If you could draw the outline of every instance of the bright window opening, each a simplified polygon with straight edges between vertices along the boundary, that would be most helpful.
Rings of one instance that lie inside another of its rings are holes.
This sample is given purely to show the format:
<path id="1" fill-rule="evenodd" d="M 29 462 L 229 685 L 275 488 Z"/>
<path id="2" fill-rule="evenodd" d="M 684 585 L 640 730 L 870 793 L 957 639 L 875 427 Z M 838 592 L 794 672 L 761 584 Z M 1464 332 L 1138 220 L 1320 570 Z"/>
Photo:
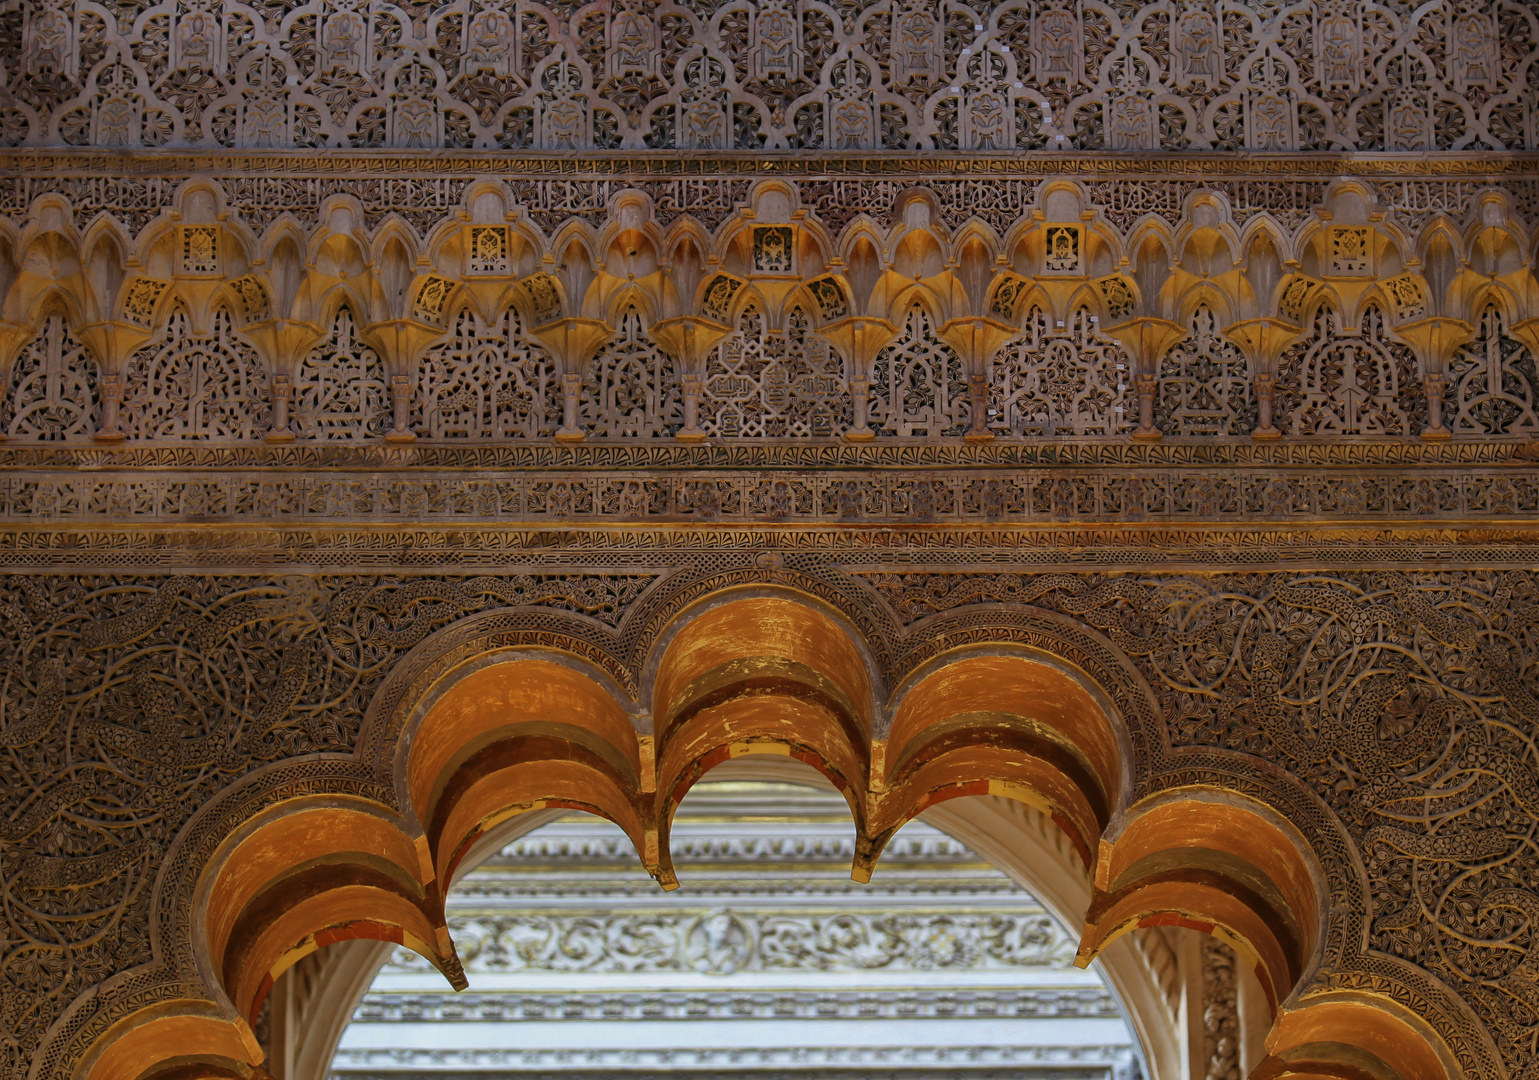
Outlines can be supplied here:
<path id="1" fill-rule="evenodd" d="M 398 948 L 362 997 L 332 1062 L 332 1080 L 485 1080 L 519 1077 L 565 1080 L 750 1077 L 765 1080 L 943 1080 L 1131 1080 L 1146 1075 L 1117 1000 L 1096 971 L 1074 968 L 1075 939 L 1029 893 L 958 841 L 924 822 L 912 822 L 893 839 L 868 886 L 849 881 L 853 833 L 848 808 L 833 791 L 789 784 L 735 781 L 699 784 L 679 808 L 671 843 L 682 887 L 666 894 L 645 874 L 627 837 L 606 821 L 582 814 L 565 815 L 510 843 L 457 883 L 449 898 L 449 923 L 469 977 L 470 991 L 455 995 L 425 960 Z"/>

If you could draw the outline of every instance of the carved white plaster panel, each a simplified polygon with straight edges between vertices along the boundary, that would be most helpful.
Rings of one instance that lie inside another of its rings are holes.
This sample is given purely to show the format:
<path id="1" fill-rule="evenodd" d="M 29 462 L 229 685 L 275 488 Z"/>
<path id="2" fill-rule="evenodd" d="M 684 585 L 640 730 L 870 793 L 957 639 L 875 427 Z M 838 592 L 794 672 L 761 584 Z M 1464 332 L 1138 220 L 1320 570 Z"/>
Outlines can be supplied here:
<path id="1" fill-rule="evenodd" d="M 966 425 L 968 413 L 967 377 L 963 362 L 953 349 L 938 338 L 930 316 L 916 304 L 906 313 L 899 336 L 876 356 L 871 375 L 871 425 L 881 434 L 902 436 L 925 435 L 930 437 L 960 434 Z"/>
<path id="2" fill-rule="evenodd" d="M 1372 306 L 1364 312 L 1358 333 L 1343 332 L 1340 314 L 1323 306 L 1315 316 L 1312 332 L 1283 355 L 1278 374 L 1279 424 L 1288 434 L 1314 436 L 1400 435 L 1412 432 L 1426 404 L 1420 388 L 1419 366 L 1409 347 L 1389 334 L 1382 313 Z"/>
<path id="3" fill-rule="evenodd" d="M 335 315 L 328 338 L 305 356 L 294 379 L 295 395 L 294 419 L 301 438 L 323 440 L 353 440 L 382 435 L 389 424 L 386 374 L 379 354 L 359 338 L 357 322 L 349 308 L 342 307 Z"/>
<path id="4" fill-rule="evenodd" d="M 713 436 L 827 436 L 840 434 L 851 423 L 851 406 L 841 358 L 826 342 L 812 334 L 807 316 L 798 308 L 793 311 L 784 330 L 775 334 L 767 330 L 762 313 L 749 307 L 739 319 L 739 330 L 721 343 L 707 363 L 702 388 L 700 425 Z"/>
<path id="5" fill-rule="evenodd" d="M 655 913 L 599 912 L 581 915 L 523 912 L 451 915 L 450 927 L 468 972 L 497 973 L 521 971 L 590 972 L 638 972 L 679 971 L 724 976 L 741 971 L 931 971 L 1070 966 L 1075 945 L 1047 915 L 837 912 L 824 915 L 793 914 L 733 907 L 700 912 L 659 911 Z M 397 950 L 391 964 L 402 970 L 425 970 L 428 963 L 409 951 Z"/>
<path id="6" fill-rule="evenodd" d="M 469 309 L 459 312 L 448 339 L 428 349 L 420 365 L 417 404 L 420 414 L 419 428 L 423 436 L 435 439 L 480 439 L 533 438 L 549 436 L 561 425 L 561 377 L 547 351 L 524 334 L 521 317 L 511 308 L 488 326 Z"/>
<path id="7" fill-rule="evenodd" d="M 674 358 L 645 335 L 639 311 L 631 307 L 619 318 L 616 337 L 600 349 L 583 384 L 579 416 L 582 429 L 595 437 L 661 437 L 671 435 L 682 425 L 682 396 Z"/>
<path id="8" fill-rule="evenodd" d="M 1457 350 L 1449 366 L 1449 386 L 1445 414 L 1454 431 L 1498 434 L 1539 433 L 1539 366 L 1532 351 L 1507 333 L 1507 318 L 1496 307 L 1489 307 L 1480 317 L 1475 338 Z"/>
<path id="9" fill-rule="evenodd" d="M 1118 435 L 1130 430 L 1136 417 L 1129 415 L 1130 360 L 1124 348 L 1101 332 L 1089 312 L 1081 308 L 1063 325 L 1037 309 L 1027 314 L 1025 334 L 1004 346 L 994 359 L 989 387 L 989 425 L 1001 434 L 1026 435 Z"/>
<path id="10" fill-rule="evenodd" d="M 1174 346 L 1161 361 L 1155 416 L 1160 430 L 1173 435 L 1227 435 L 1248 434 L 1256 428 L 1256 406 L 1247 363 L 1239 348 L 1221 335 L 1219 320 L 1206 305 L 1195 310 L 1190 323 L 1191 335 Z"/>

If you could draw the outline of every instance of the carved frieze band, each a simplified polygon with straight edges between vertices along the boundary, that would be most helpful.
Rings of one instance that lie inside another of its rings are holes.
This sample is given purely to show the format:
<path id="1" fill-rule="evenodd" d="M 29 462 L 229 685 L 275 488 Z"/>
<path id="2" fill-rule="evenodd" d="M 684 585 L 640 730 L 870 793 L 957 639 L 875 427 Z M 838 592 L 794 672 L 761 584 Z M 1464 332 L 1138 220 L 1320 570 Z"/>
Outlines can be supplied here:
<path id="1" fill-rule="evenodd" d="M 1250 0 L 882 0 L 832 4 L 814 0 L 625 0 L 598 9 L 568 2 L 357 3 L 352 0 L 6 0 L 7 27 L 0 140 L 14 146 L 470 149 L 661 152 L 954 150 L 993 153 L 1040 149 L 1153 150 L 1500 150 L 1539 146 L 1534 100 L 1539 18 L 1522 0 L 1312 0 L 1283 5 Z"/>
<path id="2" fill-rule="evenodd" d="M 595 911 L 578 916 L 555 912 L 496 912 L 450 915 L 449 926 L 470 973 L 560 972 L 621 974 L 678 972 L 725 976 L 740 972 L 877 971 L 925 971 L 949 974 L 956 971 L 1071 967 L 1075 945 L 1047 914 L 992 911 L 979 914 L 915 911 L 898 914 L 863 911 L 792 915 L 780 910 L 755 911 L 750 901 L 700 912 Z M 432 965 L 408 950 L 396 950 L 389 971 L 429 973 Z"/>
<path id="3" fill-rule="evenodd" d="M 1505 519 L 1539 514 L 1539 471 L 1428 473 L 1425 469 L 1344 473 L 1221 471 L 1191 468 L 1136 473 L 1080 470 L 892 473 L 725 473 L 702 470 L 674 474 L 545 472 L 493 479 L 412 471 L 395 475 L 225 476 L 135 474 L 65 476 L 15 471 L 0 479 L 0 520 L 76 526 L 114 522 L 122 525 L 268 521 L 317 525 L 375 521 L 389 523 L 638 523 L 666 521 L 814 526 L 864 523 L 1025 523 L 1126 521 L 1315 523 L 1436 518 L 1451 520 Z"/>
<path id="4" fill-rule="evenodd" d="M 1135 522 L 1010 527 L 995 523 L 845 523 L 817 528 L 697 523 L 685 530 L 675 524 L 602 526 L 568 520 L 536 528 L 396 524 L 388 528 L 330 523 L 306 528 L 276 525 L 254 528 L 71 528 L 59 522 L 0 530 L 0 567 L 31 572 L 174 573 L 193 568 L 212 573 L 340 573 L 422 574 L 453 564 L 469 573 L 509 574 L 549 573 L 576 566 L 587 572 L 662 576 L 677 566 L 700 561 L 749 578 L 794 576 L 830 561 L 857 568 L 907 567 L 949 571 L 984 564 L 1004 572 L 1156 568 L 1205 571 L 1242 566 L 1257 569 L 1354 567 L 1416 569 L 1432 563 L 1469 568 L 1526 568 L 1539 562 L 1539 530 L 1525 524 L 1395 526 L 1387 523 L 1337 527 L 1259 521 L 1231 526 Z"/>

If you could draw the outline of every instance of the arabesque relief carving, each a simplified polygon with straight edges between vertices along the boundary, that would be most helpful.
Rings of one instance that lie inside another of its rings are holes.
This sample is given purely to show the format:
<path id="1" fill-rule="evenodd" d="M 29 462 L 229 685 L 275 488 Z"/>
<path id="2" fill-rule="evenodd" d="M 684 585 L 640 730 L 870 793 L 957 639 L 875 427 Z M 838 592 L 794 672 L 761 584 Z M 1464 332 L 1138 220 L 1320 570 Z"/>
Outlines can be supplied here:
<path id="1" fill-rule="evenodd" d="M 1539 17 L 1519 0 L 1448 0 L 1432 4 L 1330 0 L 1271 5 L 1253 0 L 1080 0 L 824 3 L 819 0 L 635 2 L 594 10 L 560 3 L 359 4 L 350 0 L 297 2 L 8 0 L 4 11 L 21 33 L 8 36 L 0 136 L 6 145 L 164 147 L 703 151 L 938 149 L 982 153 L 1045 149 L 1134 150 L 1440 150 L 1536 148 L 1539 144 L 1533 101 Z"/>
<path id="2" fill-rule="evenodd" d="M 1031 817 L 1074 873 L 1069 935 L 956 924 L 940 935 L 990 965 L 1058 949 L 1111 964 L 1124 932 L 1161 987 L 1175 962 L 1145 949 L 1155 926 L 1204 930 L 1205 1001 L 1185 1001 L 1194 1055 L 1178 1073 L 1151 1056 L 1152 1080 L 1236 1075 L 1251 1054 L 1263 1079 L 1372 1075 L 1378 1080 L 1519 1080 L 1537 1070 L 1535 823 L 1539 816 L 1535 518 L 1539 502 L 1539 11 L 1523 0 L 881 0 L 616 0 L 612 3 L 151 0 L 0 0 L 0 1073 L 15 1077 L 260 1080 L 262 1002 L 300 955 L 355 936 L 396 943 L 462 986 L 473 929 L 445 920 L 442 891 L 475 846 L 527 808 L 576 806 L 614 819 L 660 884 L 673 885 L 668 824 L 687 788 L 728 756 L 765 751 L 814 765 L 847 794 L 852 874 L 863 881 L 902 822 L 971 795 Z M 660 964 L 772 963 L 770 944 L 815 963 L 931 964 L 929 926 L 872 926 L 853 953 L 795 952 L 825 938 L 811 916 L 776 930 L 717 924 L 698 957 L 683 925 Z M 1239 1023 L 1241 986 L 1272 1020 L 1264 1039 Z"/>
<path id="3" fill-rule="evenodd" d="M 692 214 L 668 219 L 645 188 L 615 189 L 600 217 L 551 229 L 502 182 L 479 181 L 460 188 L 460 210 L 412 225 L 340 194 L 327 197 L 308 229 L 286 213 L 257 232 L 222 185 L 193 181 L 137 233 L 101 217 L 82 233 L 77 210 L 55 195 L 36 198 L 8 241 L 17 264 L 5 297 L 8 442 L 119 445 L 441 441 L 896 438 L 998 440 L 1131 435 L 1134 439 L 1481 438 L 1529 433 L 1539 291 L 1531 261 L 1531 208 L 1500 187 L 1449 191 L 1441 209 L 1407 210 L 1379 201 L 1391 190 L 1346 180 L 1312 187 L 1307 210 L 1288 209 L 1295 192 L 1277 190 L 1268 206 L 1238 206 L 1220 188 L 1188 191 L 1178 211 L 1133 213 L 1107 185 L 1039 181 L 1013 223 L 947 204 L 948 185 L 915 186 L 837 228 L 804 202 L 819 185 L 769 181 L 741 188 L 713 230 Z M 128 250 L 142 269 L 127 275 L 117 265 Z"/>
<path id="4" fill-rule="evenodd" d="M 796 917 L 773 911 L 757 912 L 737 906 L 713 911 L 698 919 L 656 914 L 601 913 L 601 918 L 534 915 L 450 916 L 449 924 L 468 972 L 598 972 L 678 971 L 725 975 L 739 971 L 870 970 L 915 971 L 1031 967 L 1060 962 L 1073 955 L 1073 946 L 1050 917 L 991 915 L 824 915 Z M 425 970 L 428 962 L 404 951 L 394 960 L 398 969 Z"/>
<path id="5" fill-rule="evenodd" d="M 265 763 L 354 745 L 365 708 L 393 659 L 442 620 L 416 617 L 446 603 L 463 612 L 511 603 L 581 611 L 597 625 L 613 624 L 649 581 L 646 577 L 497 578 L 440 585 L 433 600 L 417 586 L 359 580 L 339 583 L 346 610 L 326 607 L 333 586 L 300 578 L 257 582 L 226 596 L 212 578 L 175 577 L 161 582 L 7 577 L 5 611 L 16 636 L 8 639 L 3 746 L 6 917 L 0 997 L 8 1037 L 0 1045 L 0 1062 L 8 1076 L 70 1069 L 57 1055 L 80 1052 L 43 1040 L 69 1003 L 108 974 L 153 964 L 150 928 L 154 871 L 190 817 L 238 778 Z M 226 675 L 242 668 L 250 682 L 232 684 Z M 171 963 L 190 976 L 186 952 Z"/>
<path id="6" fill-rule="evenodd" d="M 1184 587 L 1107 583 L 1104 595 L 1160 615 L 1144 624 L 1100 603 L 1079 581 L 964 576 L 943 590 L 932 577 L 870 575 L 904 620 L 993 597 L 1021 597 L 1041 603 L 1045 592 L 1063 589 L 1061 605 L 1100 627 L 1149 674 L 1177 741 L 1278 755 L 1333 808 L 1360 843 L 1369 878 L 1371 946 L 1386 955 L 1404 957 L 1448 936 L 1442 975 L 1480 970 L 1466 994 L 1489 1024 L 1514 1036 L 1532 1007 L 1521 970 L 1527 950 L 1508 937 L 1530 911 L 1516 882 L 1527 875 L 1527 844 L 1507 829 L 1515 811 L 1531 826 L 1529 748 L 1531 699 L 1512 674 L 1524 668 L 1514 649 L 1527 635 L 1527 607 L 1519 575 L 1488 575 L 1481 586 L 1462 576 L 1442 581 L 1432 590 L 1398 573 L 1383 573 L 1354 584 L 1325 576 L 1271 585 L 1272 602 L 1258 606 L 1239 582 L 1212 581 L 1183 597 Z M 1471 951 L 1498 941 L 1511 953 L 1488 971 Z M 1485 802 L 1493 787 L 1514 784 L 1511 798 Z"/>

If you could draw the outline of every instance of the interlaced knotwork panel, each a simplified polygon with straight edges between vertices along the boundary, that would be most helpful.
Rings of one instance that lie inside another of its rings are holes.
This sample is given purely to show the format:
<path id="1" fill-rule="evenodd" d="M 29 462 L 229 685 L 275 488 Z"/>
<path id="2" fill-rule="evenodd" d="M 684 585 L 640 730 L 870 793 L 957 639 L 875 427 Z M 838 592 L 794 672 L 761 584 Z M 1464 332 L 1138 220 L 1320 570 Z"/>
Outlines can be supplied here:
<path id="1" fill-rule="evenodd" d="M 927 313 L 917 303 L 911 307 L 896 339 L 878 353 L 872 365 L 870 385 L 870 426 L 881 435 L 912 436 L 961 435 L 971 419 L 967 380 L 962 360 L 951 347 L 939 339 Z"/>
<path id="2" fill-rule="evenodd" d="M 850 394 L 839 355 L 822 339 L 813 335 L 806 313 L 799 307 L 792 309 L 783 332 L 771 332 L 761 312 L 750 306 L 739 317 L 737 330 L 719 344 L 708 359 L 702 387 L 699 426 L 713 436 L 828 436 L 841 434 L 853 421 Z"/>
<path id="3" fill-rule="evenodd" d="M 295 403 L 293 416 L 301 438 L 321 440 L 354 440 L 384 435 L 391 425 L 391 407 L 384 364 L 378 353 L 360 339 L 352 312 L 344 305 L 335 314 L 328 339 L 310 351 L 301 362 L 295 381 Z"/>
<path id="4" fill-rule="evenodd" d="M 1256 425 L 1256 408 L 1248 365 L 1238 346 L 1220 335 L 1218 321 L 1206 304 L 1194 310 L 1190 323 L 1190 335 L 1171 348 L 1161 362 L 1155 412 L 1156 426 L 1165 434 L 1183 436 L 1234 435 L 1248 434 Z"/>
<path id="5" fill-rule="evenodd" d="M 457 315 L 449 339 L 427 350 L 419 368 L 417 432 L 422 436 L 435 439 L 537 438 L 553 435 L 562 422 L 562 389 L 560 372 L 547 351 L 525 334 L 519 314 L 511 308 L 488 325 L 468 307 Z"/>
<path id="6" fill-rule="evenodd" d="M 1115 435 L 1129 432 L 1137 419 L 1130 412 L 1128 389 L 1132 364 L 1123 346 L 1099 330 L 1097 321 L 1084 308 L 1076 311 L 1066 325 L 1056 325 L 1039 309 L 1032 309 L 1025 321 L 1025 332 L 1001 348 L 990 367 L 988 427 L 1002 435 Z"/>
<path id="7" fill-rule="evenodd" d="M 669 437 L 683 427 L 682 392 L 673 357 L 655 344 L 643 329 L 640 313 L 632 306 L 619 318 L 617 335 L 601 348 L 587 369 L 579 405 L 579 424 L 587 434 L 600 437 Z"/>
<path id="8" fill-rule="evenodd" d="M 1390 338 L 1382 312 L 1372 305 L 1363 312 L 1359 334 L 1344 333 L 1339 313 L 1323 305 L 1315 316 L 1311 332 L 1286 350 L 1279 364 L 1277 388 L 1277 426 L 1287 434 L 1313 436 L 1417 434 L 1425 424 L 1425 404 L 1417 361 L 1409 346 Z"/>
<path id="9" fill-rule="evenodd" d="M 82 344 L 75 339 L 63 314 L 54 312 L 44 319 L 42 329 L 13 362 L 4 398 L 0 403 L 0 429 L 12 440 L 47 442 L 89 441 L 96 428 L 96 365 Z"/>
<path id="10" fill-rule="evenodd" d="M 221 307 L 214 314 L 209 335 L 194 335 L 185 311 L 172 312 L 158 341 L 137 352 L 126 367 L 122 426 L 127 438 L 142 440 L 256 440 L 266 436 L 270 423 L 266 372 L 253 349 L 236 335 L 229 312 Z"/>
<path id="11" fill-rule="evenodd" d="M 1456 433 L 1518 434 L 1539 432 L 1539 367 L 1531 350 L 1508 334 L 1505 315 L 1493 305 L 1479 317 L 1476 337 L 1455 352 L 1449 364 L 1448 423 Z"/>
<path id="12" fill-rule="evenodd" d="M 1370 949 L 1400 962 L 1375 961 L 1327 980 L 1340 988 L 1379 991 L 1394 972 L 1417 968 L 1456 988 L 1495 1039 L 1511 1076 L 1531 1067 L 1539 1024 L 1539 990 L 1529 976 L 1539 944 L 1539 896 L 1534 892 L 1533 851 L 1539 836 L 1539 702 L 1521 675 L 1532 661 L 1539 592 L 1531 573 L 1456 572 L 1414 575 L 1387 573 L 1094 579 L 1063 576 L 867 574 L 905 623 L 960 606 L 994 601 L 1036 604 L 1074 615 L 1103 631 L 1145 672 L 1177 745 L 1222 748 L 1282 766 L 1345 824 L 1368 872 L 1368 896 L 1350 896 L 1330 870 L 1333 910 L 1368 919 Z M 1453 1039 L 1450 1046 L 1468 1074 L 1481 1068 L 1474 1041 Z M 1430 979 L 1403 1000 L 1425 1013 Z M 1329 942 L 1325 965 L 1339 964 L 1344 944 Z"/>
<path id="13" fill-rule="evenodd" d="M 5 0 L 23 30 L 6 60 L 8 99 L 0 113 L 0 133 L 8 145 L 442 147 L 566 150 L 624 147 L 640 150 L 951 149 L 988 153 L 1054 145 L 1060 136 L 1085 149 L 1435 150 L 1539 146 L 1532 103 L 1539 16 L 1522 0 L 1448 0 L 1424 5 L 1333 0 L 1281 9 L 1263 0 L 1186 0 L 1175 8 L 1163 2 L 851 0 L 834 8 L 776 0 L 753 3 L 621 4 L 602 11 L 534 1 L 511 9 L 477 0 L 361 6 L 348 0 L 123 0 L 77 13 L 59 0 Z"/>

